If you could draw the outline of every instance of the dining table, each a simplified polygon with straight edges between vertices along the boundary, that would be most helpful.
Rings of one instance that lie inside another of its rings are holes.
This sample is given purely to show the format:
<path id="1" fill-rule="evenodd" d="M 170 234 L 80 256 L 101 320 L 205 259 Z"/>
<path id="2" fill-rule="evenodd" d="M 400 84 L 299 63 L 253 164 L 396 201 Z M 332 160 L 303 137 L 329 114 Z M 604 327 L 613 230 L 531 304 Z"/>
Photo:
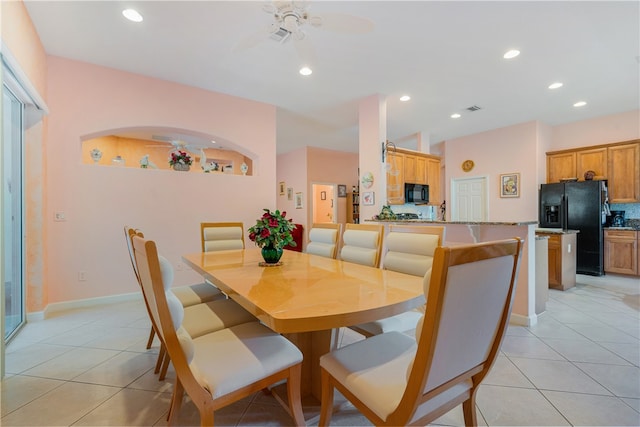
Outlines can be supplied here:
<path id="1" fill-rule="evenodd" d="M 313 395 L 319 400 L 321 395 L 321 377 L 319 361 L 320 356 L 338 347 L 339 328 L 389 317 L 425 305 L 423 277 L 415 276 L 295 251 L 286 251 L 277 265 L 267 265 L 263 264 L 260 248 L 255 247 L 238 250 L 194 253 L 183 255 L 182 260 L 273 331 L 280 333 L 296 344 L 303 354 L 301 390 L 303 396 Z"/>

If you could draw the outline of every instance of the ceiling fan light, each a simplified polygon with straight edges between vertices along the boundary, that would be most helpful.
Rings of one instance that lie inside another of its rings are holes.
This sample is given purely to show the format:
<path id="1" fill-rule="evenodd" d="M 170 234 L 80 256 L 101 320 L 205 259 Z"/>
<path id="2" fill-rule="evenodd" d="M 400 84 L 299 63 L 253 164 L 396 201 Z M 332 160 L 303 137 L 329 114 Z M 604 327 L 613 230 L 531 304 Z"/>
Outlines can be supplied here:
<path id="1" fill-rule="evenodd" d="M 454 113 L 453 115 L 452 113 L 450 117 L 454 119 L 460 118 L 462 116 L 458 113 Z"/>
<path id="2" fill-rule="evenodd" d="M 299 70 L 300 75 L 306 76 L 311 75 L 313 71 L 309 67 L 305 66 Z"/>
<path id="3" fill-rule="evenodd" d="M 554 82 L 547 87 L 550 89 L 555 89 L 559 88 L 563 86 L 563 83 L 559 82 Z"/>
<path id="4" fill-rule="evenodd" d="M 504 60 L 505 59 L 511 59 L 517 57 L 520 53 L 520 51 L 515 49 L 513 49 L 508 51 L 503 55 Z"/>
<path id="5" fill-rule="evenodd" d="M 143 18 L 140 13 L 133 9 L 126 9 L 122 11 L 123 16 L 127 19 L 133 22 L 142 22 Z"/>
<path id="6" fill-rule="evenodd" d="M 399 98 L 401 100 L 399 101 L 405 102 L 410 100 L 412 98 L 408 95 L 404 95 Z"/>
<path id="7" fill-rule="evenodd" d="M 572 105 L 575 107 L 582 107 L 586 105 L 587 103 L 584 101 L 579 101 L 575 103 Z"/>

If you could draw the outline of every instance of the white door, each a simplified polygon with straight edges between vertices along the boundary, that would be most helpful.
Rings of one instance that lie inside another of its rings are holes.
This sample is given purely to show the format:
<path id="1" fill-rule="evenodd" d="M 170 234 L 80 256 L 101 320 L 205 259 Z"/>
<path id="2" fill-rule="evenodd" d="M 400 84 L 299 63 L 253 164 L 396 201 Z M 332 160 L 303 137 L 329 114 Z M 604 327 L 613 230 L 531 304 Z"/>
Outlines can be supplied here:
<path id="1" fill-rule="evenodd" d="M 472 178 L 461 178 L 453 179 L 451 187 L 452 191 L 452 198 L 451 217 L 452 221 L 458 221 L 479 222 L 488 221 L 488 177 L 474 177 Z"/>

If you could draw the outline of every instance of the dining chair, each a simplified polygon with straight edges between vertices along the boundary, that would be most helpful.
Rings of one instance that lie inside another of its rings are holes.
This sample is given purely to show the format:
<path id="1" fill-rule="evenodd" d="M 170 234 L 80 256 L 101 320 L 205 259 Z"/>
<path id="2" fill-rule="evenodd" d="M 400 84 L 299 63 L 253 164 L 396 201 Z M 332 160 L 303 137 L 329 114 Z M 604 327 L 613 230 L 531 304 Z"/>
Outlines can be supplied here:
<path id="1" fill-rule="evenodd" d="M 431 269 L 435 250 L 444 240 L 445 226 L 412 226 L 392 224 L 389 227 L 389 233 L 385 236 L 386 249 L 382 265 L 384 269 L 423 277 Z M 394 316 L 366 323 L 350 326 L 351 329 L 367 337 L 391 331 L 408 332 L 414 329 L 422 315 L 422 309 L 414 309 Z"/>
<path id="2" fill-rule="evenodd" d="M 236 249 L 244 249 L 244 226 L 242 222 L 202 222 L 200 225 L 201 233 L 202 251 L 207 252 Z"/>
<path id="3" fill-rule="evenodd" d="M 373 267 L 378 267 L 380 262 L 380 254 L 381 254 L 384 229 L 384 225 L 364 224 L 358 224 L 346 223 L 343 235 L 343 245 L 340 252 L 340 259 L 345 261 L 352 262 Z"/>
<path id="4" fill-rule="evenodd" d="M 285 338 L 258 322 L 245 323 L 213 332 L 194 338 L 182 326 L 184 308 L 172 298 L 165 281 L 172 273 L 172 265 L 158 254 L 155 242 L 134 235 L 132 242 L 143 288 L 149 297 L 149 305 L 174 366 L 176 377 L 168 418 L 169 426 L 176 423 L 185 391 L 199 411 L 201 425 L 214 426 L 214 412 L 267 387 L 286 380 L 288 396 L 288 409 L 296 425 L 305 425 L 301 402 L 300 390 L 302 354 L 298 348 Z"/>
<path id="5" fill-rule="evenodd" d="M 173 288 L 173 291 L 181 302 L 183 306 L 189 306 L 219 299 L 223 299 L 227 297 L 215 287 L 208 283 L 207 282 Z M 138 233 L 143 237 L 143 235 L 140 231 L 125 225 L 124 228 L 126 242 L 132 268 L 138 284 L 141 286 L 140 279 L 134 257 L 131 241 L 132 236 Z M 152 343 L 156 332 L 152 324 L 147 344 L 147 349 L 151 348 Z"/>
<path id="6" fill-rule="evenodd" d="M 183 287 L 172 287 L 174 275 L 172 267 L 165 275 L 164 282 L 170 294 L 169 298 L 177 304 L 184 308 L 184 318 L 182 324 L 185 330 L 194 338 L 215 331 L 239 324 L 258 321 L 254 316 L 232 300 L 224 298 L 220 298 L 196 304 L 186 304 L 180 299 L 176 291 Z M 158 326 L 154 321 L 148 301 L 148 296 L 142 286 L 135 258 L 131 244 L 133 236 L 144 237 L 142 232 L 125 226 L 125 230 L 130 237 L 128 240 L 135 272 L 139 282 L 152 325 L 152 332 L 161 337 L 158 333 Z M 166 345 L 160 337 L 161 344 L 154 372 L 159 374 L 159 380 L 164 381 L 170 361 L 166 351 Z M 190 298 L 187 302 L 191 302 Z M 150 341 L 148 345 L 150 349 Z"/>
<path id="7" fill-rule="evenodd" d="M 309 232 L 309 241 L 306 247 L 306 252 L 312 254 L 334 259 L 336 258 L 338 246 L 339 244 L 342 224 L 338 223 L 313 223 L 312 227 Z"/>
<path id="8" fill-rule="evenodd" d="M 320 358 L 322 390 L 319 426 L 328 426 L 332 413 L 334 388 L 344 395 L 353 405 L 376 426 L 426 425 L 462 403 L 465 425 L 477 425 L 475 403 L 478 387 L 489 372 L 499 351 L 511 312 L 521 257 L 523 240 L 515 238 L 503 240 L 450 247 L 436 248 L 429 282 L 425 283 L 426 311 L 416 330 L 416 339 L 396 331 L 386 333 L 356 342 L 324 355 Z"/>

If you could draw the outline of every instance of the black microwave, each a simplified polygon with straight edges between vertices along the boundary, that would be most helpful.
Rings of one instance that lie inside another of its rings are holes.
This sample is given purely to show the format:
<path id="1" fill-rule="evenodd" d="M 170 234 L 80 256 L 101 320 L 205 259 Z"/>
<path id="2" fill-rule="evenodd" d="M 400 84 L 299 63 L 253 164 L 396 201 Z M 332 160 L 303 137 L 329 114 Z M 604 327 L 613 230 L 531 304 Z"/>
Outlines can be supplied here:
<path id="1" fill-rule="evenodd" d="M 405 184 L 405 203 L 423 204 L 427 204 L 429 201 L 429 185 L 413 184 Z"/>

